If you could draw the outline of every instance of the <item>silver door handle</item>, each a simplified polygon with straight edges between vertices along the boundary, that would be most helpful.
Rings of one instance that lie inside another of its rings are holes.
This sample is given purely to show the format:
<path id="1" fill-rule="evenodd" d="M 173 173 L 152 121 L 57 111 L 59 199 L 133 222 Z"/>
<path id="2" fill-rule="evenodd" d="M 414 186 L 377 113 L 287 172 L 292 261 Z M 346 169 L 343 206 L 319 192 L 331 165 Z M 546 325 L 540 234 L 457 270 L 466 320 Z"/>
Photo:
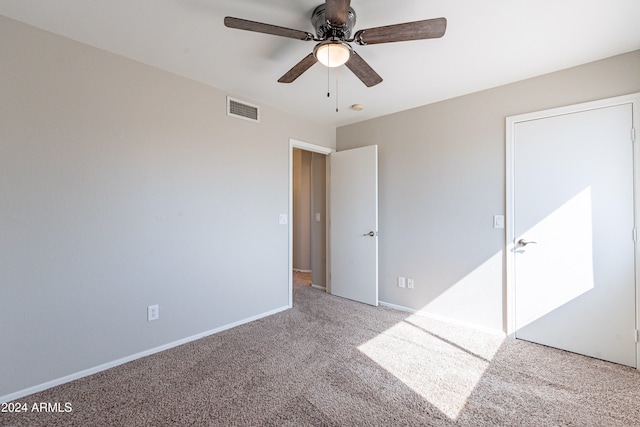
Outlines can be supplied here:
<path id="1" fill-rule="evenodd" d="M 524 239 L 520 239 L 517 243 L 518 246 L 523 247 L 527 246 L 529 244 L 537 244 L 537 242 L 533 241 L 525 241 Z"/>
<path id="2" fill-rule="evenodd" d="M 377 234 L 373 231 L 368 232 L 370 233 L 363 234 L 363 236 L 369 236 L 373 237 Z"/>

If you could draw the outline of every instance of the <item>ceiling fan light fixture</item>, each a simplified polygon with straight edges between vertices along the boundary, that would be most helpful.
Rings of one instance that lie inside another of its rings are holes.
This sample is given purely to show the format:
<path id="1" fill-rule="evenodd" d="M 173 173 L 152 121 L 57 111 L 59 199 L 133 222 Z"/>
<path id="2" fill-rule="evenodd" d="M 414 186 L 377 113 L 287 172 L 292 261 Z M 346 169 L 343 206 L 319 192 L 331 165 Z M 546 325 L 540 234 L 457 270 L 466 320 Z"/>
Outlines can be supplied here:
<path id="1" fill-rule="evenodd" d="M 314 50 L 314 54 L 320 63 L 328 67 L 337 67 L 343 65 L 350 59 L 351 53 L 351 47 L 346 43 L 335 41 L 326 41 L 317 45 Z"/>

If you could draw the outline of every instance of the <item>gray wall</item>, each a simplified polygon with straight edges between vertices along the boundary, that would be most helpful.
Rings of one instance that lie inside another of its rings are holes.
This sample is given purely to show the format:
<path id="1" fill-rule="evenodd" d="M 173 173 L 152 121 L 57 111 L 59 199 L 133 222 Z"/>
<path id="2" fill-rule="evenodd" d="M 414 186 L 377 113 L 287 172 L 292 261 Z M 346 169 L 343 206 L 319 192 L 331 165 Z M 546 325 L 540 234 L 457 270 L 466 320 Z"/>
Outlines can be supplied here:
<path id="1" fill-rule="evenodd" d="M 631 93 L 640 92 L 640 50 L 627 54 L 372 120 L 339 128 L 337 132 L 337 147 L 341 150 L 374 144 L 379 146 L 380 260 L 380 299 L 385 302 L 492 329 L 503 330 L 504 263 L 503 258 L 504 230 L 492 229 L 492 216 L 505 212 L 505 118 L 512 115 Z M 397 275 L 415 278 L 415 290 L 401 289 L 396 286 Z"/>
<path id="2" fill-rule="evenodd" d="M 288 306 L 288 226 L 278 224 L 279 213 L 288 213 L 289 169 L 289 138 L 335 148 L 335 130 L 263 106 L 260 125 L 225 116 L 225 94 L 215 89 L 55 35 L 0 17 L 0 310 L 0 397 L 178 340 Z M 160 320 L 146 322 L 146 306 L 160 304 Z"/>

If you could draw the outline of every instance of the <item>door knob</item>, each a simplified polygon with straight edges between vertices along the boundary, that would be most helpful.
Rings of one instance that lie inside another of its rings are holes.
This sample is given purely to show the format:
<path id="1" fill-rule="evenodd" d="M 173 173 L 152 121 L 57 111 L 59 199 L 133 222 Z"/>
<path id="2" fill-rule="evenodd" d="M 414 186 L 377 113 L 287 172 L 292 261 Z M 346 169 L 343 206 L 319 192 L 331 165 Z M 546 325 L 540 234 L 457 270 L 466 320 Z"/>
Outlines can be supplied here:
<path id="1" fill-rule="evenodd" d="M 520 239 L 517 243 L 518 246 L 523 247 L 527 246 L 529 244 L 537 244 L 537 242 L 533 241 L 527 241 L 523 239 Z"/>
<path id="2" fill-rule="evenodd" d="M 373 231 L 371 231 L 368 233 L 363 234 L 363 236 L 369 236 L 373 237 L 377 234 Z"/>

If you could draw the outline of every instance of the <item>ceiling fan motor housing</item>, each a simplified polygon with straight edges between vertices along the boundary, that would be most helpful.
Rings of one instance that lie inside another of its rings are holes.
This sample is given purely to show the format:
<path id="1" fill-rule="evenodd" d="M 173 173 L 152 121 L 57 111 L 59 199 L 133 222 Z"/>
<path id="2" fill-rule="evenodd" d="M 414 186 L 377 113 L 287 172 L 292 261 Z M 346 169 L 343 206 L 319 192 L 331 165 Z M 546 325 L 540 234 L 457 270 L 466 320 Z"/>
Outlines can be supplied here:
<path id="1" fill-rule="evenodd" d="M 312 24 L 316 31 L 316 35 L 318 39 L 325 40 L 331 39 L 344 40 L 349 39 L 353 28 L 356 22 L 356 14 L 352 7 L 349 8 L 347 20 L 344 25 L 337 27 L 333 27 L 327 20 L 325 16 L 326 5 L 322 4 L 314 9 L 311 19 Z"/>

